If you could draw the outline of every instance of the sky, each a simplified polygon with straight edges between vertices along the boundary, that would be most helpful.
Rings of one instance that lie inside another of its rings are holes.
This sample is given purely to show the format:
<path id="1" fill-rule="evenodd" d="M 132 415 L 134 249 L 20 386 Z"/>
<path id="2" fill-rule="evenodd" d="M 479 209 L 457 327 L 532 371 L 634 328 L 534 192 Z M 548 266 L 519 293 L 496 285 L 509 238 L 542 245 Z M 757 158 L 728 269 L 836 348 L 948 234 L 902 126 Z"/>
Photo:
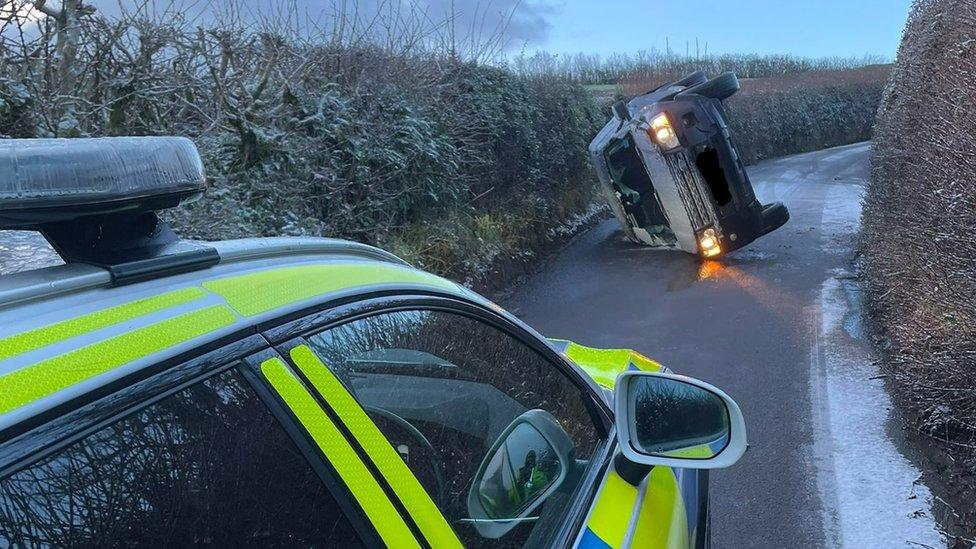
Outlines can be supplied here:
<path id="1" fill-rule="evenodd" d="M 791 54 L 808 57 L 879 55 L 894 58 L 912 0 L 692 0 L 619 0 L 613 1 L 565 0 L 561 2 L 526 2 L 522 9 L 535 10 L 546 14 L 547 31 L 541 39 L 521 40 L 528 51 L 539 49 L 560 53 L 584 51 L 596 53 L 631 52 L 643 49 L 664 51 L 668 40 L 673 51 L 684 53 L 686 42 L 693 54 L 697 37 L 702 50 L 707 46 L 709 53 L 728 53 Z"/>
<path id="2" fill-rule="evenodd" d="M 226 5 L 228 1 L 238 2 L 257 11 L 274 2 L 295 2 L 303 12 L 322 13 L 334 11 L 337 5 L 358 5 L 359 12 L 366 12 L 378 5 L 415 4 L 433 19 L 441 18 L 453 8 L 459 29 L 478 28 L 486 35 L 505 27 L 508 53 L 544 51 L 561 54 L 584 52 L 604 55 L 650 50 L 664 51 L 667 45 L 676 53 L 695 52 L 696 38 L 701 52 L 716 53 L 790 54 L 807 57 L 880 55 L 893 60 L 912 0 L 485 0 L 178 0 L 195 4 Z M 119 0 L 86 0 L 104 13 L 116 12 Z M 120 0 L 129 3 L 137 0 Z"/>

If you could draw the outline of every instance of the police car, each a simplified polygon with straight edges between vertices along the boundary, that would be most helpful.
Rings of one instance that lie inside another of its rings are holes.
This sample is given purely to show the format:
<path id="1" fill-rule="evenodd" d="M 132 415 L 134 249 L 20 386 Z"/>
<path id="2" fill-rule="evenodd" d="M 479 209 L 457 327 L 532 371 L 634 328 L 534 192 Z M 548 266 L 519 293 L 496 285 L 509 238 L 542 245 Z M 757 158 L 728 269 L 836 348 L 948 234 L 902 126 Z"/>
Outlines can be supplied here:
<path id="1" fill-rule="evenodd" d="M 331 239 L 273 238 L 204 243 L 180 241 L 156 213 L 199 196 L 206 187 L 201 162 L 191 141 L 179 138 L 112 138 L 79 140 L 6 140 L 0 148 L 0 228 L 40 230 L 66 264 L 0 277 L 0 547 L 230 546 L 367 547 L 702 547 L 708 545 L 708 470 L 736 463 L 747 447 L 741 411 L 727 395 L 706 383 L 677 375 L 633 351 L 591 349 L 569 341 L 547 340 L 494 304 L 457 284 L 413 268 L 391 254 L 363 245 Z"/>

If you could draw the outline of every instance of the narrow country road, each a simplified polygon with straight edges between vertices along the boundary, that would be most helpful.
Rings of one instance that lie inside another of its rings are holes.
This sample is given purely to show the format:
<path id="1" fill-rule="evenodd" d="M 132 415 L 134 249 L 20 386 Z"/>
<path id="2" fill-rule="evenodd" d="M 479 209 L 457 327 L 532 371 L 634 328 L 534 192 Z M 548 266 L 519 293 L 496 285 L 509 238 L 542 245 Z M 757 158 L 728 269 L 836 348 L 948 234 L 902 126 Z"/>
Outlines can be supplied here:
<path id="1" fill-rule="evenodd" d="M 615 219 L 605 221 L 572 243 L 502 304 L 547 336 L 571 339 L 592 346 L 634 348 L 678 371 L 718 385 L 739 401 L 749 426 L 750 451 L 733 469 L 713 473 L 711 484 L 713 536 L 716 547 L 945 547 L 931 516 L 929 490 L 916 482 L 920 474 L 898 450 L 888 411 L 891 404 L 860 328 L 859 293 L 851 272 L 863 190 L 868 173 L 869 144 L 865 143 L 763 162 L 749 170 L 761 201 L 783 201 L 793 214 L 787 226 L 720 261 L 704 263 L 685 253 L 646 249 L 625 241 Z"/>

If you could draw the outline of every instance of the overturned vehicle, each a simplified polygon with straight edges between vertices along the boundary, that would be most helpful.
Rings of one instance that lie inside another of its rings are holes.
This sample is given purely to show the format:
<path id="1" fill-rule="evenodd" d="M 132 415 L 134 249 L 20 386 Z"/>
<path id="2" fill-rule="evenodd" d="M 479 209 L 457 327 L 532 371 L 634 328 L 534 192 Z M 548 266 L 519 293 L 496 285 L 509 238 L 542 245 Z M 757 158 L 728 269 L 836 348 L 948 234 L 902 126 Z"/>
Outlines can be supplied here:
<path id="1" fill-rule="evenodd" d="M 742 247 L 785 224 L 789 218 L 788 209 L 780 203 L 762 205 L 757 201 L 749 178 L 731 138 L 722 102 L 739 90 L 739 83 L 734 73 L 726 73 L 710 80 L 700 71 L 672 83 L 663 85 L 626 103 L 618 101 L 613 108 L 613 117 L 590 144 L 590 154 L 614 212 L 629 239 L 652 246 L 675 248 L 710 259 Z"/>

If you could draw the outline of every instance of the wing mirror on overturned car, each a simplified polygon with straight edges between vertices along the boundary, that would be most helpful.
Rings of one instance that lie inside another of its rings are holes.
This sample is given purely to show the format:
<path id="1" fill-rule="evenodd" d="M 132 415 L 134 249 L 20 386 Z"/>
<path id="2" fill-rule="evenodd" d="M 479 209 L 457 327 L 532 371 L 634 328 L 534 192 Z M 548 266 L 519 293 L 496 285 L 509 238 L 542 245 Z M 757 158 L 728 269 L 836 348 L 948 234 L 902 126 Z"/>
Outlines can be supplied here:
<path id="1" fill-rule="evenodd" d="M 631 465 L 628 480 L 640 480 L 653 465 L 691 469 L 713 469 L 731 466 L 743 455 L 747 447 L 745 422 L 738 405 L 726 394 L 710 384 L 691 378 L 674 374 L 631 371 L 621 374 L 617 379 L 615 389 L 615 418 L 621 454 L 625 463 Z M 635 465 L 639 478 L 634 478 Z M 618 458 L 617 466 L 619 471 L 621 463 Z"/>

